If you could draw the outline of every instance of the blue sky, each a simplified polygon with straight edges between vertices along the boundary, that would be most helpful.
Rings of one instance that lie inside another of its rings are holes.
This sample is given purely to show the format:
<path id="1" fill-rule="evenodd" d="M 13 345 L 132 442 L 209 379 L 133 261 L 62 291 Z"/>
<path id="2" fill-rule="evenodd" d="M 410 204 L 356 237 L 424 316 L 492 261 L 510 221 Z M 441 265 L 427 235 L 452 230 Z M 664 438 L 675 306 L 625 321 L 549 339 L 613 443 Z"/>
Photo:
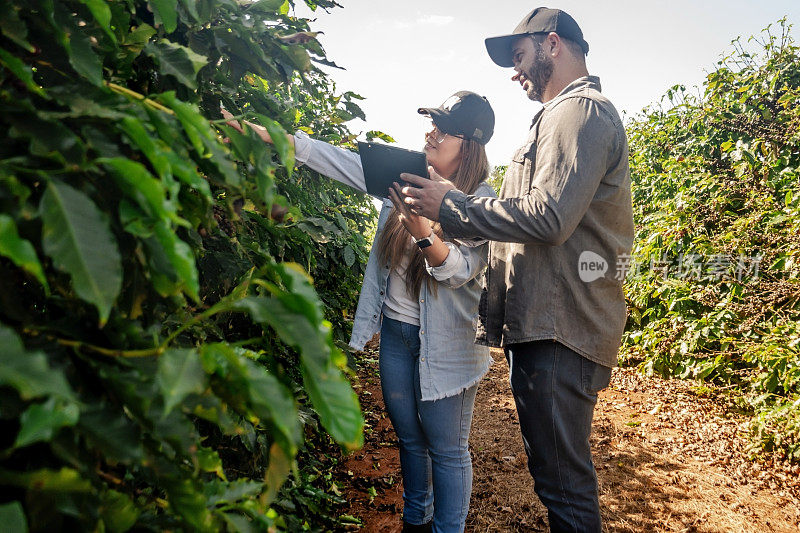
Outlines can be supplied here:
<path id="1" fill-rule="evenodd" d="M 338 91 L 352 90 L 367 98 L 362 104 L 368 122 L 351 121 L 353 131 L 382 130 L 394 136 L 402 147 L 422 149 L 424 124 L 415 112 L 419 106 L 437 106 L 455 91 L 467 89 L 488 97 L 496 113 L 495 135 L 486 148 L 492 164 L 504 164 L 522 141 L 537 107 L 510 78 L 513 70 L 496 67 L 487 56 L 483 38 L 510 33 L 524 15 L 539 4 L 519 1 L 427 0 L 337 0 L 344 6 L 327 13 L 318 9 L 314 14 L 304 6 L 297 6 L 297 15 L 315 19 L 311 29 L 324 32 L 319 38 L 330 59 L 347 70 L 324 69 L 336 80 Z M 800 2 L 787 0 L 698 2 L 678 0 L 592 2 L 577 0 L 545 5 L 566 10 L 578 21 L 591 48 L 586 62 L 590 73 L 600 77 L 604 93 L 628 117 L 658 100 L 670 86 L 680 83 L 689 86 L 699 85 L 737 36 L 750 37 L 784 16 L 800 27 Z M 792 35 L 800 40 L 800 29 L 793 28 Z"/>

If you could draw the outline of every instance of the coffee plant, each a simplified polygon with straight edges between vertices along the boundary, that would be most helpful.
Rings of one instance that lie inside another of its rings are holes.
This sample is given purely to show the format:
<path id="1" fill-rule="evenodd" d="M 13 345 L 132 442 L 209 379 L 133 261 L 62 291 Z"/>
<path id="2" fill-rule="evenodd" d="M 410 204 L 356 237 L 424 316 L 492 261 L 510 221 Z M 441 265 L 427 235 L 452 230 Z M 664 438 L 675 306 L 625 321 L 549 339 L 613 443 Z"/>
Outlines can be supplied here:
<path id="1" fill-rule="evenodd" d="M 754 452 L 764 449 L 800 461 L 800 218 L 800 52 L 785 20 L 746 42 L 734 41 L 734 50 L 717 64 L 696 96 L 682 86 L 672 87 L 662 105 L 650 107 L 629 123 L 635 219 L 637 231 L 626 288 L 630 314 L 623 347 L 623 360 L 641 364 L 644 369 L 665 375 L 707 380 L 744 392 L 753 415 Z"/>
<path id="2" fill-rule="evenodd" d="M 348 381 L 343 344 L 366 260 L 365 234 L 372 229 L 376 212 L 365 196 L 335 186 L 296 164 L 283 132 L 301 130 L 346 146 L 354 137 L 343 123 L 361 114 L 355 93 L 340 94 L 315 64 L 331 64 L 306 20 L 295 17 L 291 0 L 0 0 L 0 349 L 0 521 L 12 531 L 94 530 L 99 531 L 155 530 L 242 531 L 310 528 L 307 517 L 321 513 L 327 496 L 296 457 L 308 444 L 354 448 L 362 444 L 363 415 Z M 265 126 L 277 143 L 265 145 L 253 132 L 238 133 L 221 120 L 220 107 Z M 311 9 L 337 7 L 333 0 L 304 0 Z"/>

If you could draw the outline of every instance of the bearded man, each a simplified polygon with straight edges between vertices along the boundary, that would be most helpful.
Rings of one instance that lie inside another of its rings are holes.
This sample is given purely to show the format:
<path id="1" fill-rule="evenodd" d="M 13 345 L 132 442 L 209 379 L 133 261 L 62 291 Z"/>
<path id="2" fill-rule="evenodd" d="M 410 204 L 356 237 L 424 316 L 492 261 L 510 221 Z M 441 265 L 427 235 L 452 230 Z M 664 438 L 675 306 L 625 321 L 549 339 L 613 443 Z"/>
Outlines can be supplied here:
<path id="1" fill-rule="evenodd" d="M 432 181 L 405 174 L 401 177 L 416 186 L 403 187 L 404 200 L 417 213 L 440 222 L 445 233 L 454 238 L 485 238 L 491 241 L 485 298 L 481 302 L 482 321 L 477 340 L 504 348 L 530 470 L 538 495 L 547 508 L 551 531 L 601 532 L 596 476 L 588 440 L 598 392 L 608 385 L 617 356 L 626 317 L 620 265 L 626 265 L 632 246 L 633 228 L 627 139 L 621 120 L 613 105 L 601 94 L 599 78 L 588 74 L 585 58 L 589 48 L 575 19 L 559 9 L 536 8 L 524 18 L 512 34 L 486 39 L 487 52 L 496 64 L 516 70 L 512 80 L 519 82 L 530 98 L 543 103 L 522 146 L 515 153 L 505 175 L 499 198 L 476 197 L 459 192 L 435 174 Z"/>

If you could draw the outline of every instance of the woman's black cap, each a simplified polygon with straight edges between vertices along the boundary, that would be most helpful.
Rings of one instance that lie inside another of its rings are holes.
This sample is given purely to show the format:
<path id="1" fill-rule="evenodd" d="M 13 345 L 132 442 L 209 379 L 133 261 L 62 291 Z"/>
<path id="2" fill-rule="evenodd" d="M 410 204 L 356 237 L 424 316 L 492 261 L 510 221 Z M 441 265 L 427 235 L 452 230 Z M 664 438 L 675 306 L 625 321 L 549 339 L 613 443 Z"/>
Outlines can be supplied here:
<path id="1" fill-rule="evenodd" d="M 438 129 L 444 133 L 456 136 L 462 136 L 475 141 L 482 145 L 486 145 L 492 136 L 495 122 L 495 116 L 492 108 L 487 99 L 473 92 L 467 91 L 458 91 L 437 108 L 419 108 L 418 113 L 429 115 L 436 125 Z"/>
<path id="2" fill-rule="evenodd" d="M 589 50 L 589 45 L 584 39 L 582 31 L 575 20 L 563 10 L 540 7 L 535 9 L 525 16 L 515 29 L 512 34 L 484 39 L 486 47 L 492 60 L 501 67 L 513 67 L 512 50 L 513 41 L 523 35 L 537 34 L 554 32 L 561 37 L 579 43 L 585 55 Z"/>

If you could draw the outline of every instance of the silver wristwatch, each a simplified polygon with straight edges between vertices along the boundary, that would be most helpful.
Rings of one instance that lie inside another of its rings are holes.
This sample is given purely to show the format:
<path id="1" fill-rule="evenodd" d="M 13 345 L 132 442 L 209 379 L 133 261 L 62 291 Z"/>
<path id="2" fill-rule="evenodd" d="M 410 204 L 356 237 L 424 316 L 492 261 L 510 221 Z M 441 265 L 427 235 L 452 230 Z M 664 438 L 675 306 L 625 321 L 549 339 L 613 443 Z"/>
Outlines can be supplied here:
<path id="1" fill-rule="evenodd" d="M 431 229 L 431 234 L 427 237 L 418 240 L 412 236 L 412 240 L 416 243 L 419 248 L 422 249 L 426 248 L 432 245 L 434 238 L 435 233 Z"/>

